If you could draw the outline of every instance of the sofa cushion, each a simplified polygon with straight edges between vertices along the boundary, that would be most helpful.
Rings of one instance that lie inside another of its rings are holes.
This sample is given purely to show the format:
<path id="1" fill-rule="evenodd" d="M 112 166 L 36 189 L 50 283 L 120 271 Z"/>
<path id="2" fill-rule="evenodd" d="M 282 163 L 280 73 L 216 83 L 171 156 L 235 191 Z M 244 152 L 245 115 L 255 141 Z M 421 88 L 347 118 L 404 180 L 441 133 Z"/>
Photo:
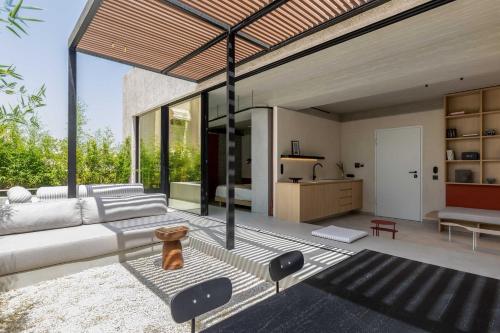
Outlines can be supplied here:
<path id="1" fill-rule="evenodd" d="M 90 197 L 120 197 L 125 196 L 140 195 L 144 194 L 144 189 L 143 184 L 139 183 L 135 183 L 131 184 L 108 184 L 86 185 L 79 185 L 79 198 Z"/>
<path id="2" fill-rule="evenodd" d="M 0 210 L 0 235 L 4 235 L 60 228 L 82 225 L 81 214 L 81 208 L 78 199 L 67 199 L 58 201 L 26 203 L 21 205 L 4 205 Z"/>
<path id="3" fill-rule="evenodd" d="M 20 186 L 16 186 L 11 188 L 7 191 L 7 197 L 9 201 L 9 203 L 13 204 L 18 203 L 26 203 L 31 202 L 32 195 L 31 194 L 26 188 Z"/>
<path id="4" fill-rule="evenodd" d="M 145 194 L 143 184 L 137 183 L 131 184 L 110 184 L 88 185 L 78 185 L 78 197 L 82 198 L 100 196 L 111 196 L 116 197 Z M 41 187 L 38 189 L 36 194 L 38 199 L 42 201 L 57 200 L 68 198 L 67 191 L 68 191 L 67 186 L 52 186 L 50 187 Z"/>
<path id="5" fill-rule="evenodd" d="M 36 195 L 37 197 L 40 201 L 59 200 L 68 198 L 68 190 L 67 186 L 52 186 L 48 187 L 41 187 L 37 190 Z"/>
<path id="6" fill-rule="evenodd" d="M 187 221 L 175 215 L 167 214 L 163 215 L 90 225 L 80 225 L 76 227 L 48 230 L 32 233 L 28 233 L 0 236 L 0 275 L 8 274 L 79 260 L 90 258 L 159 242 L 153 233 L 156 228 L 164 226 L 170 226 L 187 225 Z"/>
<path id="7" fill-rule="evenodd" d="M 438 216 L 440 219 L 451 220 L 457 220 L 473 222 L 489 224 L 493 224 L 500 225 L 500 211 L 495 210 L 475 209 L 471 208 L 455 207 L 448 207 L 439 211 Z"/>
<path id="8" fill-rule="evenodd" d="M 107 222 L 127 219 L 140 217 L 160 215 L 167 213 L 166 195 L 162 194 L 147 194 L 143 195 L 120 197 L 105 197 L 81 198 L 82 214 L 82 219 L 84 224 L 91 224 Z"/>

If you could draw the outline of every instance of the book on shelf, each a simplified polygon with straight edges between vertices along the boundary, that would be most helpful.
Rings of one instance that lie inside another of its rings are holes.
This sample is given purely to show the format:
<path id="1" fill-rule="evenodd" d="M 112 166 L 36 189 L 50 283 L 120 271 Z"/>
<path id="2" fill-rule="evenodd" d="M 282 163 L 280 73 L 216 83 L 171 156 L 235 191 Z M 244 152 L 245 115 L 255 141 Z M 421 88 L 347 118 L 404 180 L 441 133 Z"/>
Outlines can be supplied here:
<path id="1" fill-rule="evenodd" d="M 479 133 L 466 133 L 461 135 L 463 136 L 461 137 L 474 137 L 479 136 Z"/>

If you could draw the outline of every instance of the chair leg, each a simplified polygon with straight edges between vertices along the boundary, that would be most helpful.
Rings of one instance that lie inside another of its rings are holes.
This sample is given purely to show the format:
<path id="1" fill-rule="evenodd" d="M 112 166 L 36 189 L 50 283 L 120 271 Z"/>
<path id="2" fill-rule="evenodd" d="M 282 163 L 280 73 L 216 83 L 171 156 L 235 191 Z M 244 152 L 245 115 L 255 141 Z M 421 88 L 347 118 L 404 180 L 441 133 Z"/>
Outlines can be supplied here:
<path id="1" fill-rule="evenodd" d="M 276 294 L 280 293 L 279 292 L 279 281 L 277 281 L 276 284 Z"/>
<path id="2" fill-rule="evenodd" d="M 191 321 L 191 333 L 195 333 L 195 318 L 192 318 Z"/>
<path id="3" fill-rule="evenodd" d="M 451 226 L 448 226 L 448 230 L 449 242 L 451 242 Z"/>

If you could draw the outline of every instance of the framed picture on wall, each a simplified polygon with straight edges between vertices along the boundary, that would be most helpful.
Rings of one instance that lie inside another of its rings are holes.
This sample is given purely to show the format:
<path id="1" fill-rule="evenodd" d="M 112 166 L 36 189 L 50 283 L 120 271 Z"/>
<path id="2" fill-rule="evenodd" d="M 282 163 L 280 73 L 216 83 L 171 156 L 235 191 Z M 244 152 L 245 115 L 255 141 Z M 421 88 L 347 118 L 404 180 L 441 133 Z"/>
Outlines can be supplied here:
<path id="1" fill-rule="evenodd" d="M 299 141 L 291 141 L 291 151 L 292 155 L 300 155 L 300 148 Z"/>

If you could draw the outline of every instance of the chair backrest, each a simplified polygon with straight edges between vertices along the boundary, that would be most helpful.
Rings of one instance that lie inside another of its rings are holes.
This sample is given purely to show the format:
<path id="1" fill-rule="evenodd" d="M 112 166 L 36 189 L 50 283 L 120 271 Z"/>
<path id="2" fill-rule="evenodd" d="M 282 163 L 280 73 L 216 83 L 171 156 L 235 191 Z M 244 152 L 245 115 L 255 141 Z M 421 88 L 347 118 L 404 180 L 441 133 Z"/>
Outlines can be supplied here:
<path id="1" fill-rule="evenodd" d="M 187 321 L 221 306 L 225 304 L 231 299 L 232 293 L 232 282 L 227 278 L 216 278 L 192 286 L 185 289 L 176 294 L 172 299 L 170 304 L 172 317 L 176 323 L 182 323 Z"/>
<path id="2" fill-rule="evenodd" d="M 301 251 L 293 251 L 291 252 L 285 253 L 271 260 L 269 264 L 269 271 L 271 279 L 276 282 L 302 269 L 304 265 L 304 257 Z"/>

